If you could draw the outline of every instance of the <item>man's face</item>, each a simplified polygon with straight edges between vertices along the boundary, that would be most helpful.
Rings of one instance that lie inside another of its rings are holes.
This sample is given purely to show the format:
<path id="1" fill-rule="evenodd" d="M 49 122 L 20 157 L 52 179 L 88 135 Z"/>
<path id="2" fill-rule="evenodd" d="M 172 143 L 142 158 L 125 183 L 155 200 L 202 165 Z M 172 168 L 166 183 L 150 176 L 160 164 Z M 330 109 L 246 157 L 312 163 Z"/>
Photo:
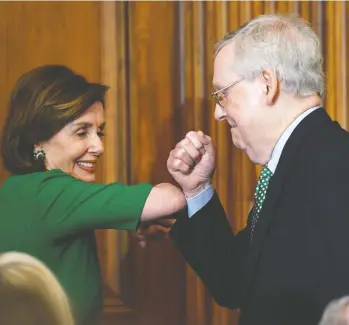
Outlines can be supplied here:
<path id="1" fill-rule="evenodd" d="M 263 149 L 263 139 L 267 130 L 268 121 L 266 112 L 268 109 L 265 104 L 265 100 L 266 86 L 260 78 L 256 78 L 254 81 L 242 80 L 235 85 L 228 89 L 222 94 L 225 98 L 223 108 L 217 103 L 215 107 L 215 119 L 219 121 L 226 120 L 231 129 L 232 139 L 235 146 L 245 152 L 253 162 L 260 163 L 260 153 Z M 229 44 L 222 48 L 215 59 L 214 66 L 213 86 L 218 90 L 229 85 L 242 78 L 234 73 L 234 58 L 233 45 Z"/>

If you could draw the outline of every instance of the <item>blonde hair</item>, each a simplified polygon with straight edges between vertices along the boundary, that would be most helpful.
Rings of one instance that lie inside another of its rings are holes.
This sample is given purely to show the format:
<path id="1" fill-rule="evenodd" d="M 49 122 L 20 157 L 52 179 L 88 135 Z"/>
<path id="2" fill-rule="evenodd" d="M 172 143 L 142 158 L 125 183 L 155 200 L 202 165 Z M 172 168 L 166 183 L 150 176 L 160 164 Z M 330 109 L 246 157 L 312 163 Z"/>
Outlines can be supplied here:
<path id="1" fill-rule="evenodd" d="M 258 76 L 263 69 L 270 69 L 274 71 L 279 79 L 284 90 L 296 93 L 302 96 L 309 96 L 317 93 L 323 95 L 324 87 L 323 58 L 319 38 L 309 25 L 307 21 L 294 15 L 262 15 L 250 21 L 239 28 L 239 29 L 227 34 L 216 44 L 215 51 L 216 56 L 222 48 L 233 42 L 235 55 L 236 57 L 233 68 L 236 73 L 245 79 L 252 80 Z"/>
<path id="2" fill-rule="evenodd" d="M 0 255 L 0 324 L 9 325 L 73 325 L 74 323 L 68 300 L 66 294 L 53 274 L 42 262 L 31 256 L 23 253 L 13 252 L 8 252 Z"/>

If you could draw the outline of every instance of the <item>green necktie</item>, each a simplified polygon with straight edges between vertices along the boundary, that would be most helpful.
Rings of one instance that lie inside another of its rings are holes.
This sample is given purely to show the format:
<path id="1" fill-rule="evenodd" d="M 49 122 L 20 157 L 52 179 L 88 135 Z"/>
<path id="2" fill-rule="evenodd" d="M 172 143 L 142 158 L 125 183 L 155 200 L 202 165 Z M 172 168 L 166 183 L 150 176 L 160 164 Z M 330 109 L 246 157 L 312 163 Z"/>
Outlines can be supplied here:
<path id="1" fill-rule="evenodd" d="M 268 187 L 271 178 L 273 174 L 266 165 L 265 165 L 260 175 L 256 188 L 254 196 L 254 205 L 252 213 L 251 230 L 250 235 L 250 239 L 252 242 L 253 232 L 254 230 L 258 220 L 260 211 L 261 211 Z"/>

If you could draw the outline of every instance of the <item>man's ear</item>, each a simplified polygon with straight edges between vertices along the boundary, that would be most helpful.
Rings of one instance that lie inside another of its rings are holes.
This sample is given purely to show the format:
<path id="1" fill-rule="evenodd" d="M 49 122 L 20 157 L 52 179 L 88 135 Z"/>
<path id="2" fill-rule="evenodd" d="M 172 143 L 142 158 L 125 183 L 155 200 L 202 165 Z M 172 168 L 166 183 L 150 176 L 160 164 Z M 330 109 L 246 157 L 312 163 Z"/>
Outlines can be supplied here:
<path id="1" fill-rule="evenodd" d="M 270 106 L 274 104 L 279 94 L 280 88 L 280 84 L 275 72 L 269 69 L 266 69 L 261 71 L 260 78 L 263 89 L 263 91 L 265 94 L 266 103 L 269 107 Z"/>

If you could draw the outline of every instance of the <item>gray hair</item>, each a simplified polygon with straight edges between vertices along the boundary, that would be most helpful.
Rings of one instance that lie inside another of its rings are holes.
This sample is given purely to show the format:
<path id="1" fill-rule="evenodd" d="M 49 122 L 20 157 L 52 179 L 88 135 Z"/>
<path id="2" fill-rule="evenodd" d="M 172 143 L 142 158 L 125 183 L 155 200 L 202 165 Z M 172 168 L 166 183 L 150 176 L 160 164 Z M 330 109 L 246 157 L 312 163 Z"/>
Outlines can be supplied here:
<path id="1" fill-rule="evenodd" d="M 309 96 L 317 93 L 323 96 L 324 90 L 324 76 L 322 64 L 323 60 L 319 38 L 304 19 L 295 16 L 273 15 L 262 15 L 250 21 L 239 28 L 239 29 L 227 34 L 216 44 L 215 51 L 216 56 L 225 45 L 234 42 L 234 48 L 236 60 L 233 69 L 239 75 L 249 80 L 253 80 L 260 74 L 263 69 L 270 69 L 274 71 L 281 82 L 282 88 L 286 91 L 296 93 L 302 96 Z"/>
<path id="2" fill-rule="evenodd" d="M 320 322 L 319 325 L 349 325 L 349 296 L 346 296 L 339 299 L 335 300 L 329 303 L 325 309 L 324 313 Z"/>

